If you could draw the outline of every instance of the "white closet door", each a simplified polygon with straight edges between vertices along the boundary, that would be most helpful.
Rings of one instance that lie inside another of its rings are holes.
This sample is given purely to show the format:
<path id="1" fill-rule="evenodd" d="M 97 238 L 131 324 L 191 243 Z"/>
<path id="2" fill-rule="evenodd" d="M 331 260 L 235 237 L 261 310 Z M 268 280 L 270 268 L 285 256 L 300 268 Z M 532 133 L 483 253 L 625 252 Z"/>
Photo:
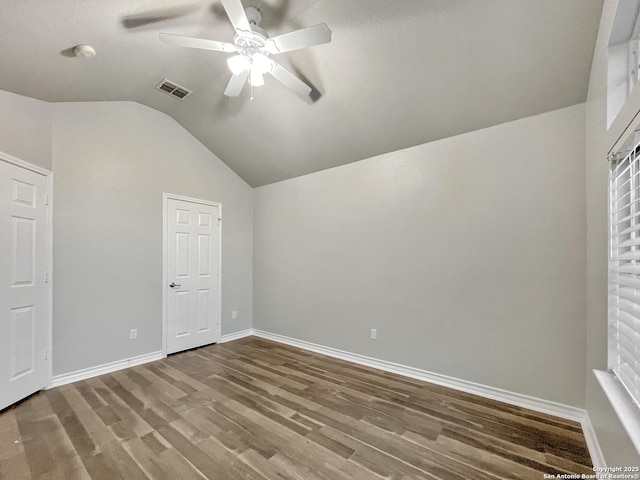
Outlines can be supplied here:
<path id="1" fill-rule="evenodd" d="M 166 209 L 166 260 L 167 283 L 165 289 L 167 326 L 166 331 L 167 354 L 173 353 L 220 341 L 220 250 L 221 246 L 220 229 L 220 206 L 168 198 Z"/>
<path id="2" fill-rule="evenodd" d="M 47 211 L 46 200 L 48 180 L 45 176 L 0 160 L 0 410 L 47 386 L 49 379 L 49 363 L 47 351 L 49 340 L 49 289 L 47 284 L 48 252 Z"/>

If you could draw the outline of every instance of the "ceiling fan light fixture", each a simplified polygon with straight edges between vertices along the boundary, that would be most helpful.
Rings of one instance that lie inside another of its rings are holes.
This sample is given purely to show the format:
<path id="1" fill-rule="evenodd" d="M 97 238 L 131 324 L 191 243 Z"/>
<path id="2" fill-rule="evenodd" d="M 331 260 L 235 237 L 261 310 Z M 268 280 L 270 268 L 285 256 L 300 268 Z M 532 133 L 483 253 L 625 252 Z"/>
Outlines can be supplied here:
<path id="1" fill-rule="evenodd" d="M 251 62 L 246 56 L 242 55 L 235 55 L 237 56 L 230 57 L 227 61 L 229 68 L 234 75 L 238 75 L 243 72 L 249 70 L 251 67 Z"/>

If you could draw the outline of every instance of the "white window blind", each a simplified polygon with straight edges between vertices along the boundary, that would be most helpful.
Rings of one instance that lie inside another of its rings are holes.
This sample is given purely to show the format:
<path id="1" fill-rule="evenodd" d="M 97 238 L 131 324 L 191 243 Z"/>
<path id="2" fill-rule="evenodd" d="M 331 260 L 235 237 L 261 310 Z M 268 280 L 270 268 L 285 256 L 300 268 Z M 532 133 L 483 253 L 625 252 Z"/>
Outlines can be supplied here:
<path id="1" fill-rule="evenodd" d="M 636 143 L 630 151 L 611 164 L 610 177 L 610 252 L 609 265 L 608 358 L 609 368 L 616 374 L 638 405 L 640 405 L 640 143 Z"/>

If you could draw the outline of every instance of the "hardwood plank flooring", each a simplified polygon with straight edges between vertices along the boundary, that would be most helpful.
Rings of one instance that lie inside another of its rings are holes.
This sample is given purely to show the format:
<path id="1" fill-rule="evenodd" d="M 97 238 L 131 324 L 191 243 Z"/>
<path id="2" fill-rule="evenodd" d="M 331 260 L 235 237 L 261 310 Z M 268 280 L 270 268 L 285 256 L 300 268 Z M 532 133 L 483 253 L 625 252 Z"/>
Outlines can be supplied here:
<path id="1" fill-rule="evenodd" d="M 344 479 L 455 480 L 541 479 L 546 474 L 593 474 L 593 469 L 580 425 L 570 421 L 350 363 L 250 336 L 227 344 L 213 345 L 171 356 L 166 359 L 41 392 L 0 413 L 0 480 L 146 479 L 169 480 L 209 479 L 224 480 L 339 480 Z"/>

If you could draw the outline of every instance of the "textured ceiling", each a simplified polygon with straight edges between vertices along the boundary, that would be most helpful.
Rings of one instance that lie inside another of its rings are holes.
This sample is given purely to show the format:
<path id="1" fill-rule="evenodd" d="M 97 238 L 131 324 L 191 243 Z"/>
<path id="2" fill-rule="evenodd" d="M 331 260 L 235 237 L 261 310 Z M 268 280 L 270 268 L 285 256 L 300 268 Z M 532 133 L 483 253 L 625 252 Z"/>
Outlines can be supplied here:
<path id="1" fill-rule="evenodd" d="M 262 26 L 272 36 L 325 21 L 333 31 L 333 43 L 277 56 L 278 61 L 316 88 L 315 101 L 301 99 L 271 77 L 266 77 L 266 85 L 255 89 L 255 101 L 249 101 L 248 87 L 238 99 L 222 96 L 230 75 L 225 61 L 229 54 L 167 46 L 158 40 L 159 31 L 231 42 L 234 32 L 218 0 L 0 0 L 0 89 L 52 102 L 122 100 L 136 101 L 168 113 L 254 187 L 585 101 L 602 0 L 245 0 L 245 6 L 257 6 L 263 14 Z M 153 89 L 163 77 L 195 91 L 181 102 Z M 93 44 L 99 55 L 83 61 L 70 55 L 70 48 L 78 44 Z"/>

